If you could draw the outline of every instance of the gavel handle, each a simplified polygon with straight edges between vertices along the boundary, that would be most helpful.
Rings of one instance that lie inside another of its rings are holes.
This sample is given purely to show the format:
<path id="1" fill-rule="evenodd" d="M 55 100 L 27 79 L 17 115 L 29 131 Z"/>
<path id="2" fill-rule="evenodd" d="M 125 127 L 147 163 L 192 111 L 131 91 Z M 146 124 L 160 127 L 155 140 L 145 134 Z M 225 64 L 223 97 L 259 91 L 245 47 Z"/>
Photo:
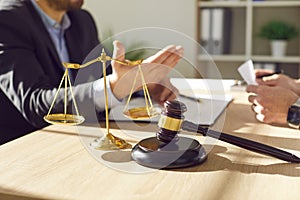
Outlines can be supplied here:
<path id="1" fill-rule="evenodd" d="M 183 121 L 181 128 L 183 130 L 200 133 L 204 136 L 208 136 L 228 143 L 235 145 L 248 150 L 259 153 L 272 156 L 285 161 L 293 163 L 300 163 L 300 158 L 290 153 L 271 146 L 260 143 L 247 139 L 231 135 L 224 133 L 211 130 L 205 125 L 198 125 L 193 123 L 189 121 Z"/>

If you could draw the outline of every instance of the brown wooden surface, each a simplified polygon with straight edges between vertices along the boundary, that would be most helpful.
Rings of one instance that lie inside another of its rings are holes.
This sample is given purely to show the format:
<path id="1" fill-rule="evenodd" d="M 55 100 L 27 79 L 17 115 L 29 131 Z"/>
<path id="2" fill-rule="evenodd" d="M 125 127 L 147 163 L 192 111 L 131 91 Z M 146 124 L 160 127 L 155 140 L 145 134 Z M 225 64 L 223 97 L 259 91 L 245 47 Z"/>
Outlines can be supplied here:
<path id="1" fill-rule="evenodd" d="M 172 170 L 157 170 L 146 173 L 130 173 L 114 169 L 99 162 L 85 147 L 82 138 L 78 136 L 78 127 L 60 126 L 54 125 L 38 131 L 1 146 L 0 151 L 0 199 L 112 199 L 163 199 L 181 200 L 186 199 L 277 199 L 299 199 L 300 183 L 300 164 L 292 164 L 270 157 L 251 152 L 220 141 L 210 140 L 201 136 L 195 137 L 204 144 L 209 153 L 208 159 L 204 164 L 188 168 Z M 268 144 L 281 148 L 300 156 L 300 132 L 290 128 L 263 124 L 256 121 L 247 100 L 247 95 L 241 88 L 234 88 L 232 92 L 234 100 L 212 128 L 220 129 L 225 132 Z M 111 154 L 111 162 L 120 163 L 130 162 L 130 151 L 119 153 L 119 157 L 115 157 Z M 80 132 L 84 132 L 86 138 L 93 137 L 100 129 L 96 127 L 82 127 Z M 143 130 L 153 131 L 157 129 L 155 124 L 140 125 Z M 139 140 L 123 135 L 120 131 L 112 129 L 114 133 L 123 137 L 134 143 Z M 122 126 L 132 130 L 132 123 L 123 123 Z M 119 124 L 111 124 L 113 129 Z"/>

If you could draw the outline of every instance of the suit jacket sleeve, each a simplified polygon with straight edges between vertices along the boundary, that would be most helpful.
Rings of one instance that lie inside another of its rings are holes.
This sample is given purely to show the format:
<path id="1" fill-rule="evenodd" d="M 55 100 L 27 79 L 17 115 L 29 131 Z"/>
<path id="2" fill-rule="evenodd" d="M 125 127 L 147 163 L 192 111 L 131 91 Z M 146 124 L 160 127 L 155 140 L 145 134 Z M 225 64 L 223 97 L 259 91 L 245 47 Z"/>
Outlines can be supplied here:
<path id="1" fill-rule="evenodd" d="M 63 74 L 63 70 L 57 55 L 53 51 L 54 47 L 50 40 L 49 35 L 45 32 L 45 28 L 41 26 L 41 21 L 30 22 L 32 16 L 28 10 L 21 10 L 19 14 L 12 12 L 0 12 L 0 87 L 2 92 L 10 101 L 13 105 L 11 109 L 16 109 L 23 117 L 29 123 L 36 128 L 40 128 L 46 125 L 42 118 L 47 114 Z M 86 54 L 91 50 L 98 41 L 95 31 L 91 32 L 92 35 L 82 35 L 81 31 L 75 32 L 75 30 L 81 28 L 74 22 L 73 26 L 68 34 L 74 34 L 71 39 L 77 39 L 72 41 L 75 43 L 69 46 L 71 61 L 81 63 Z M 73 93 L 78 104 L 83 105 L 80 109 L 81 115 L 95 113 L 93 101 L 92 86 L 93 82 L 89 82 L 77 85 L 73 89 Z M 87 20 L 81 30 L 96 30 L 93 22 L 89 16 L 84 11 L 78 14 L 74 13 L 71 14 L 71 19 L 75 19 L 76 16 L 82 20 L 78 23 Z M 64 103 L 64 92 L 63 90 L 58 93 L 56 104 L 54 104 L 53 113 L 58 112 L 62 112 Z M 72 106 L 71 96 L 69 92 L 67 105 Z M 8 120 L 13 120 L 13 116 L 8 113 Z M 93 27 L 87 27 L 92 23 Z M 10 112 L 9 108 L 3 108 Z"/>

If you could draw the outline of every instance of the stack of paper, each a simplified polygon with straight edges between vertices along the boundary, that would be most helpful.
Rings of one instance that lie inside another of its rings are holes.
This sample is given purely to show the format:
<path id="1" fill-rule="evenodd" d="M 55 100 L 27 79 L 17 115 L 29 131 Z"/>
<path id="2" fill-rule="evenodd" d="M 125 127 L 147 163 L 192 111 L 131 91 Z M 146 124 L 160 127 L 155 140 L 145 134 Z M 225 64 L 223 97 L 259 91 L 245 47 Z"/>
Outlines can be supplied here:
<path id="1" fill-rule="evenodd" d="M 208 125 L 212 125 L 216 120 L 222 113 L 227 106 L 232 100 L 232 96 L 225 93 L 235 82 L 231 80 L 193 79 L 177 79 L 177 78 L 170 81 L 179 89 L 180 93 L 189 97 L 185 97 L 181 95 L 177 99 L 187 105 L 187 111 L 188 112 L 184 113 L 185 119 L 193 122 L 199 124 Z M 117 121 L 131 121 L 131 119 L 126 118 L 123 114 L 124 105 L 120 105 L 110 110 L 110 119 Z M 144 98 L 138 98 L 131 100 L 130 105 L 132 107 L 140 107 L 145 105 Z M 156 117 L 148 120 L 142 120 L 157 123 L 160 117 L 161 116 Z M 163 109 L 162 107 L 159 108 Z"/>
<path id="2" fill-rule="evenodd" d="M 238 69 L 238 71 L 242 77 L 248 85 L 257 85 L 254 68 L 253 62 L 251 59 L 247 61 L 241 65 Z"/>

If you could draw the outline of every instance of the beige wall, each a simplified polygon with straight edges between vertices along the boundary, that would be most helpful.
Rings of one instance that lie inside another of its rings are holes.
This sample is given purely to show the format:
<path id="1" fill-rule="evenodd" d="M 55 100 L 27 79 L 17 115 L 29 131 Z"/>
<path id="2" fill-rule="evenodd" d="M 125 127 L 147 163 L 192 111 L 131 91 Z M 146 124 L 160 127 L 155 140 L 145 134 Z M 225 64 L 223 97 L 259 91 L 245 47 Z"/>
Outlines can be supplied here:
<path id="1" fill-rule="evenodd" d="M 186 64 L 189 62 L 195 63 L 196 53 L 194 42 L 196 35 L 196 4 L 195 0 L 122 0 L 124 1 L 118 0 L 85 0 L 85 4 L 84 7 L 90 11 L 94 17 L 97 24 L 100 36 L 102 35 L 103 31 L 109 28 L 113 29 L 114 33 L 117 34 L 126 31 L 132 32 L 132 34 L 126 33 L 126 40 L 129 41 L 141 39 L 137 35 L 133 33 L 132 29 L 148 27 L 154 27 L 163 28 L 159 35 L 160 30 L 158 29 L 144 30 L 144 33 L 149 33 L 148 35 L 144 34 L 147 40 L 151 42 L 151 46 L 161 48 L 171 43 L 182 45 L 185 49 L 185 58 L 189 61 L 181 62 L 180 64 L 176 69 L 185 76 L 192 77 L 195 73 L 192 65 Z"/>

